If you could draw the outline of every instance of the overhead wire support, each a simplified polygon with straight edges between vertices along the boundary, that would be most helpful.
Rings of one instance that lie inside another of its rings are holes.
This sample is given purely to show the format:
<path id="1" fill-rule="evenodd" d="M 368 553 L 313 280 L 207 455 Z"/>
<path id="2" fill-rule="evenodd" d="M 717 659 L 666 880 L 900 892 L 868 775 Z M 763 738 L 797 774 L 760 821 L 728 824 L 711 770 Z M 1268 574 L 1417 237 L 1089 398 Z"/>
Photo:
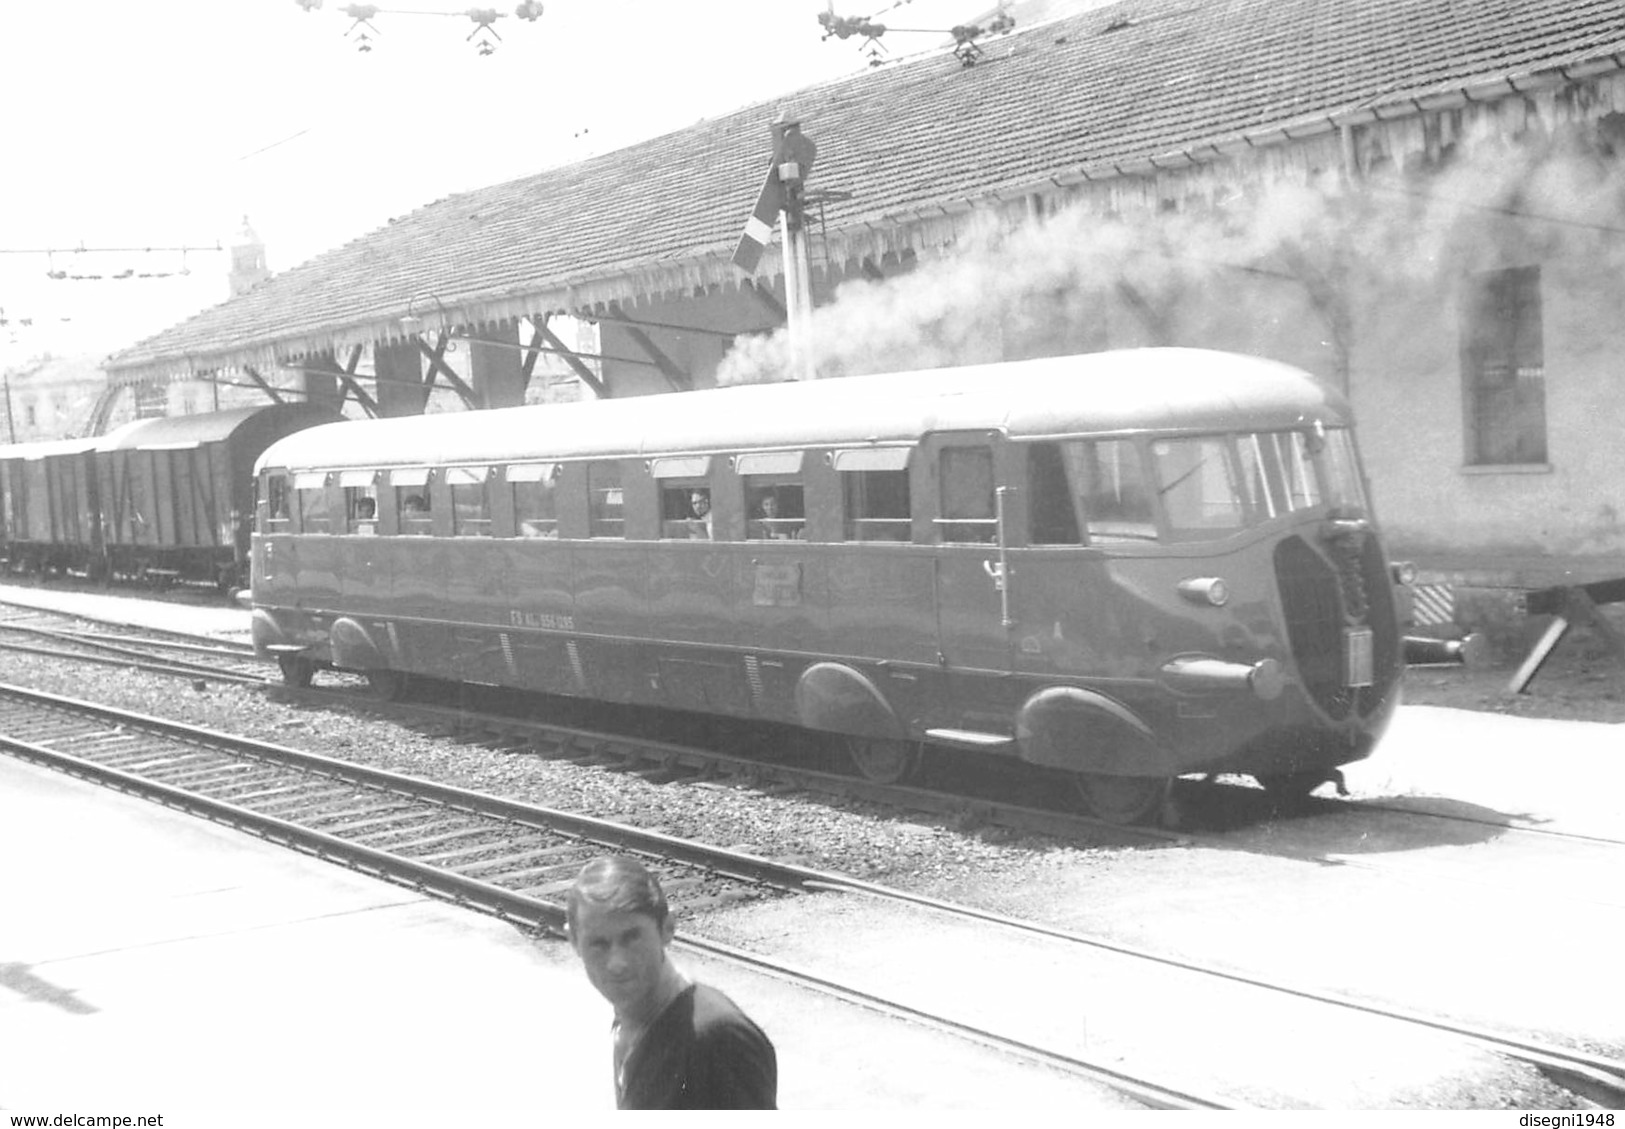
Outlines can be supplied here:
<path id="1" fill-rule="evenodd" d="M 496 22 L 511 16 L 494 8 L 470 8 L 460 11 L 390 8 L 369 4 L 350 3 L 337 7 L 337 11 L 352 21 L 344 35 L 356 42 L 358 52 L 367 53 L 373 51 L 373 37 L 383 34 L 371 20 L 378 15 L 399 16 L 425 16 L 471 20 L 476 25 L 465 41 L 470 42 L 477 40 L 476 49 L 481 56 L 492 55 L 502 38 L 496 29 Z M 543 4 L 536 0 L 522 0 L 510 15 L 527 22 L 535 22 L 543 13 Z M 307 13 L 322 9 L 325 0 L 294 0 Z"/>
<path id="2" fill-rule="evenodd" d="M 824 30 L 823 39 L 859 37 L 862 41 L 861 49 L 869 56 L 871 67 L 878 67 L 886 61 L 881 57 L 887 52 L 880 40 L 889 33 L 949 35 L 954 41 L 954 53 L 964 68 L 974 66 L 984 53 L 976 41 L 984 36 L 1006 34 L 1015 27 L 1015 19 L 1004 9 L 1003 2 L 985 25 L 965 24 L 946 29 L 893 27 L 868 16 L 837 16 L 834 10 L 834 0 L 829 0 L 828 8 L 816 17 Z M 901 7 L 901 3 L 893 3 L 885 12 Z"/>
<path id="3" fill-rule="evenodd" d="M 186 266 L 187 254 L 224 251 L 224 247 L 218 242 L 212 245 L 138 246 L 87 246 L 82 242 L 74 247 L 0 247 L 0 255 L 44 255 L 47 260 L 46 276 L 53 281 L 91 281 L 163 278 L 189 275 L 192 271 Z M 181 262 L 178 270 L 138 270 L 130 265 L 116 272 L 100 273 L 74 273 L 56 266 L 56 256 L 112 254 L 147 254 L 172 252 L 181 254 Z"/>
<path id="4" fill-rule="evenodd" d="M 21 248 L 0 247 L 0 254 L 41 254 L 45 255 L 95 253 L 206 252 L 217 252 L 225 249 L 217 242 L 212 245 L 197 245 L 125 247 L 89 247 L 82 244 L 73 247 Z"/>

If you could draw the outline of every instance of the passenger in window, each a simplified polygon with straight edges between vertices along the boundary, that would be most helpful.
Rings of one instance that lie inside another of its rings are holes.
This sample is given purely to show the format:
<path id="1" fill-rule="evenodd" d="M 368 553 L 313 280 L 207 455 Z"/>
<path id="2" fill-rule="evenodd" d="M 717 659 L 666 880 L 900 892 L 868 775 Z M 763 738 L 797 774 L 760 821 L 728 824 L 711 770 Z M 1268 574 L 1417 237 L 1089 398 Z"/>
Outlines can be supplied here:
<path id="1" fill-rule="evenodd" d="M 694 539 L 711 539 L 712 535 L 711 501 L 708 489 L 695 489 L 690 492 L 689 503 L 692 516 L 687 520 L 689 536 Z"/>
<path id="2" fill-rule="evenodd" d="M 761 498 L 758 504 L 759 518 L 751 522 L 750 539 L 798 539 L 802 532 L 800 523 L 782 519 L 778 497 L 771 491 L 767 491 Z"/>
<path id="3" fill-rule="evenodd" d="M 364 535 L 375 534 L 376 502 L 372 497 L 360 497 L 356 503 L 356 533 Z"/>
<path id="4" fill-rule="evenodd" d="M 422 517 L 429 514 L 429 503 L 422 495 L 413 494 L 406 497 L 403 501 L 403 513 L 410 517 Z"/>

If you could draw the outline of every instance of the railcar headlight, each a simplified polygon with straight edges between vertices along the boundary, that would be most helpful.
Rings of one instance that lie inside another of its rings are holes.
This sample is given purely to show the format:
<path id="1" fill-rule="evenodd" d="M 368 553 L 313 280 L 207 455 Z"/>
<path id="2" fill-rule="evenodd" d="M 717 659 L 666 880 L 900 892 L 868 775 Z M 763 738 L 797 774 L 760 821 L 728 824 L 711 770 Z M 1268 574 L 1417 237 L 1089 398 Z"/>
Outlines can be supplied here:
<path id="1" fill-rule="evenodd" d="M 1409 586 L 1415 583 L 1417 578 L 1417 570 L 1413 563 L 1404 561 L 1391 562 L 1390 568 L 1393 581 L 1398 584 Z"/>
<path id="2" fill-rule="evenodd" d="M 1228 602 L 1229 596 L 1228 584 L 1220 578 L 1214 577 L 1187 578 L 1177 583 L 1177 588 L 1181 595 L 1194 603 L 1210 605 L 1216 607 L 1222 606 Z"/>

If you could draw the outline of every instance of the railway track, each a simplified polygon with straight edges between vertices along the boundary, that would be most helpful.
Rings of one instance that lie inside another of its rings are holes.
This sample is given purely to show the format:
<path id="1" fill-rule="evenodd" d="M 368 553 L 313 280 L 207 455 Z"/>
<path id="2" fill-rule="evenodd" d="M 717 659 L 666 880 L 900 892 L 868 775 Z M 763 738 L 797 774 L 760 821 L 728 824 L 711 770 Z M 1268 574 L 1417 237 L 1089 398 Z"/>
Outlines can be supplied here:
<path id="1" fill-rule="evenodd" d="M 274 670 L 248 645 L 182 633 L 99 623 L 60 613 L 14 605 L 0 604 L 0 649 L 27 654 L 151 670 L 155 672 L 247 683 L 270 683 Z"/>
<path id="2" fill-rule="evenodd" d="M 834 876 L 648 831 L 530 805 L 286 748 L 0 684 L 0 749 L 17 757 L 219 822 L 538 931 L 562 932 L 565 911 L 559 900 L 584 861 L 608 851 L 635 853 L 658 863 L 673 907 L 680 915 L 757 898 L 835 887 L 842 880 Z M 876 1009 L 927 1024 L 1085 1076 L 1149 1107 L 1217 1109 L 1231 1106 L 1092 1061 L 1024 1042 L 686 933 L 678 938 L 685 946 Z"/>
<path id="3" fill-rule="evenodd" d="M 385 702 L 352 692 L 365 686 L 363 677 L 328 670 L 320 676 L 329 684 L 309 689 L 316 700 L 333 701 L 468 734 L 516 740 L 524 735 L 542 753 L 590 749 L 603 758 L 639 770 L 665 765 L 673 771 L 705 776 L 715 773 L 760 777 L 765 783 L 850 795 L 879 803 L 987 822 L 1023 831 L 1091 840 L 1102 833 L 1179 844 L 1216 842 L 1213 836 L 1277 817 L 1381 813 L 1444 823 L 1459 823 L 1555 839 L 1625 846 L 1625 839 L 1564 830 L 1505 815 L 1434 811 L 1425 797 L 1408 804 L 1359 798 L 1311 796 L 1281 807 L 1249 783 L 1178 780 L 1186 814 L 1171 828 L 1111 825 L 1060 806 L 1043 806 L 1027 801 L 1045 786 L 1030 779 L 1014 782 L 1006 798 L 869 782 L 849 772 L 816 772 L 789 765 L 761 762 L 759 749 L 747 755 L 577 725 L 554 724 L 522 714 L 460 701 L 453 707 Z M 105 654 L 109 663 L 186 676 L 191 675 L 274 686 L 292 697 L 305 692 L 285 687 L 271 661 L 258 657 L 249 644 L 0 602 L 0 648 L 90 662 Z M 8 632 L 63 645 L 56 647 L 18 645 L 3 638 Z M 975 774 L 978 789 L 990 784 L 986 771 Z"/>
<path id="4" fill-rule="evenodd" d="M 1012 781 L 1004 792 L 993 794 L 875 783 L 850 772 L 829 771 L 771 759 L 760 747 L 737 753 L 710 745 L 677 742 L 579 724 L 560 724 L 526 714 L 526 704 L 511 694 L 494 693 L 495 702 L 461 699 L 453 686 L 427 686 L 409 702 L 382 701 L 363 691 L 362 677 L 323 671 L 320 684 L 301 688 L 284 686 L 272 663 L 256 657 L 251 647 L 206 637 L 114 624 L 82 626 L 80 617 L 2 604 L 11 614 L 0 614 L 0 648 L 62 660 L 104 663 L 171 675 L 265 685 L 291 700 L 336 704 L 466 740 L 525 744 L 543 756 L 595 759 L 631 772 L 661 772 L 698 779 L 745 778 L 766 787 L 788 788 L 866 801 L 890 807 L 948 817 L 964 825 L 982 824 L 1094 843 L 1180 842 L 1179 834 L 1154 827 L 1126 827 L 1032 802 L 1042 786 L 1029 777 Z M 32 640 L 26 644 L 4 639 L 7 631 Z M 572 710 L 582 704 L 556 701 L 550 705 Z M 980 773 L 973 784 L 986 788 L 986 773 Z"/>
<path id="5" fill-rule="evenodd" d="M 1080 950 L 1087 949 L 1240 987 L 1441 1032 L 1531 1065 L 1557 1083 L 1609 1109 L 1625 1105 L 1625 1068 L 1609 1060 L 1487 1030 L 1190 961 L 857 880 L 373 769 L 12 687 L 0 687 L 0 716 L 7 734 L 0 746 L 18 756 L 175 806 L 534 929 L 558 931 L 563 917 L 557 899 L 584 859 L 607 850 L 634 852 L 652 859 L 668 874 L 672 900 L 684 914 L 813 890 L 862 895 Z M 869 1006 L 923 1022 L 1105 1082 L 1140 1102 L 1161 1107 L 1216 1108 L 1240 1104 L 1126 1074 L 1109 1063 L 1085 1059 L 909 1004 L 902 1000 L 697 937 L 683 935 L 684 945 Z"/>
<path id="6" fill-rule="evenodd" d="M 718 777 L 744 779 L 763 789 L 790 789 L 858 800 L 948 819 L 958 827 L 992 826 L 1084 844 L 1115 845 L 1158 844 L 1245 852 L 1438 885 L 1446 897 L 1501 896 L 1521 883 L 1535 895 L 1542 893 L 1544 866 L 1530 865 L 1487 873 L 1476 857 L 1414 857 L 1397 848 L 1372 858 L 1371 841 L 1379 826 L 1359 816 L 1491 829 L 1498 836 L 1528 836 L 1547 865 L 1608 875 L 1625 841 L 1514 820 L 1431 811 L 1424 804 L 1399 806 L 1367 800 L 1312 798 L 1296 806 L 1301 835 L 1289 837 L 1273 833 L 1279 814 L 1261 791 L 1253 787 L 1183 781 L 1177 794 L 1186 810 L 1196 810 L 1195 823 L 1216 822 L 1224 831 L 1117 826 L 1030 799 L 1033 781 L 1016 777 L 1007 783 L 983 766 L 945 788 L 879 784 L 856 775 L 764 758 L 760 747 L 738 755 L 719 747 L 708 732 L 706 744 L 686 744 L 580 725 L 570 726 L 516 714 L 527 706 L 507 701 L 484 710 L 460 697 L 457 705 L 381 702 L 355 692 L 363 683 L 358 677 L 328 673 L 322 687 L 274 690 L 292 699 L 334 702 L 468 742 L 498 742 L 556 758 L 589 759 L 616 770 L 696 783 Z M 64 643 L 59 647 L 20 646 L 24 650 L 57 658 L 110 662 L 183 677 L 281 685 L 248 645 L 119 625 L 62 626 L 66 616 L 24 608 L 0 615 L 0 637 L 8 630 Z M 1582 883 L 1582 904 L 1618 907 L 1625 899 L 1611 880 Z M 1341 837 L 1330 830 L 1345 819 Z M 1215 796 L 1224 809 L 1214 819 Z"/>
<path id="7" fill-rule="evenodd" d="M 1372 823 L 1351 824 L 1345 838 L 1359 843 L 1356 847 L 1294 845 L 1270 830 L 1279 814 L 1260 790 L 1247 786 L 1181 781 L 1180 794 L 1197 813 L 1195 823 L 1216 822 L 1225 831 L 1120 826 L 1031 801 L 1032 779 L 1001 780 L 984 766 L 946 788 L 879 784 L 859 776 L 763 758 L 760 747 L 739 755 L 709 743 L 688 744 L 521 716 L 511 699 L 484 709 L 461 698 L 458 705 L 382 702 L 357 693 L 361 678 L 328 672 L 321 687 L 275 690 L 293 699 L 331 702 L 467 741 L 522 745 L 543 756 L 590 760 L 622 771 L 690 781 L 742 777 L 758 786 L 849 798 L 949 819 L 959 826 L 993 826 L 1080 843 L 1108 845 L 1162 844 L 1251 853 L 1438 884 L 1452 897 L 1475 888 L 1496 896 L 1518 882 L 1541 886 L 1540 868 L 1526 866 L 1518 873 L 1485 874 L 1476 860 L 1414 859 L 1397 850 L 1377 860 L 1369 856 Z M 58 647 L 9 644 L 18 649 L 55 658 L 116 663 L 178 676 L 281 686 L 247 644 L 118 625 L 63 626 L 66 615 L 22 608 L 0 617 L 0 636 L 9 631 L 63 643 Z M 1432 811 L 1423 806 L 1316 797 L 1300 803 L 1293 814 L 1323 821 L 1306 838 L 1332 839 L 1325 819 L 1372 813 L 1386 817 L 1489 828 L 1499 835 L 1528 835 L 1541 846 L 1554 865 L 1606 871 L 1618 864 L 1611 852 L 1625 848 L 1625 841 L 1530 824 L 1524 821 Z M 1618 906 L 1622 897 L 1613 883 L 1601 881 L 1587 885 L 1589 903 Z M 1214 818 L 1215 796 L 1224 809 Z M 434 698 L 433 686 L 421 698 Z"/>

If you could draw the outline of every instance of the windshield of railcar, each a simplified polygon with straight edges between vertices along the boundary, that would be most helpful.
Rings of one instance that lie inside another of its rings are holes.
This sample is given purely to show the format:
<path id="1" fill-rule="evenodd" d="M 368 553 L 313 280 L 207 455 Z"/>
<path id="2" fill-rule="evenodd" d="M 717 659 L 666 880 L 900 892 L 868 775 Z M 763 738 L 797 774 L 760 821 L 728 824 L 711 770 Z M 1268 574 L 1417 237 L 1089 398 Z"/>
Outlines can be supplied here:
<path id="1" fill-rule="evenodd" d="M 1364 489 L 1352 431 L 1344 428 L 1326 430 L 1321 462 L 1324 470 L 1326 500 L 1331 505 L 1369 515 L 1370 509 Z"/>
<path id="2" fill-rule="evenodd" d="M 1078 536 L 1059 491 L 1070 482 L 1090 542 L 1161 540 L 1184 542 L 1217 539 L 1271 520 L 1324 505 L 1364 513 L 1367 507 L 1352 434 L 1346 429 L 1320 429 L 1157 438 L 1141 443 L 1131 439 L 1071 440 L 1057 444 L 1065 480 L 1048 444 L 1035 444 L 1029 466 L 1033 493 L 1033 543 L 1073 543 Z"/>
<path id="3" fill-rule="evenodd" d="M 1256 524 L 1308 509 L 1327 505 L 1364 511 L 1365 502 L 1351 434 L 1347 429 L 1317 429 L 1154 440 L 1150 445 L 1154 479 L 1170 539 L 1185 541 L 1221 537 Z"/>

